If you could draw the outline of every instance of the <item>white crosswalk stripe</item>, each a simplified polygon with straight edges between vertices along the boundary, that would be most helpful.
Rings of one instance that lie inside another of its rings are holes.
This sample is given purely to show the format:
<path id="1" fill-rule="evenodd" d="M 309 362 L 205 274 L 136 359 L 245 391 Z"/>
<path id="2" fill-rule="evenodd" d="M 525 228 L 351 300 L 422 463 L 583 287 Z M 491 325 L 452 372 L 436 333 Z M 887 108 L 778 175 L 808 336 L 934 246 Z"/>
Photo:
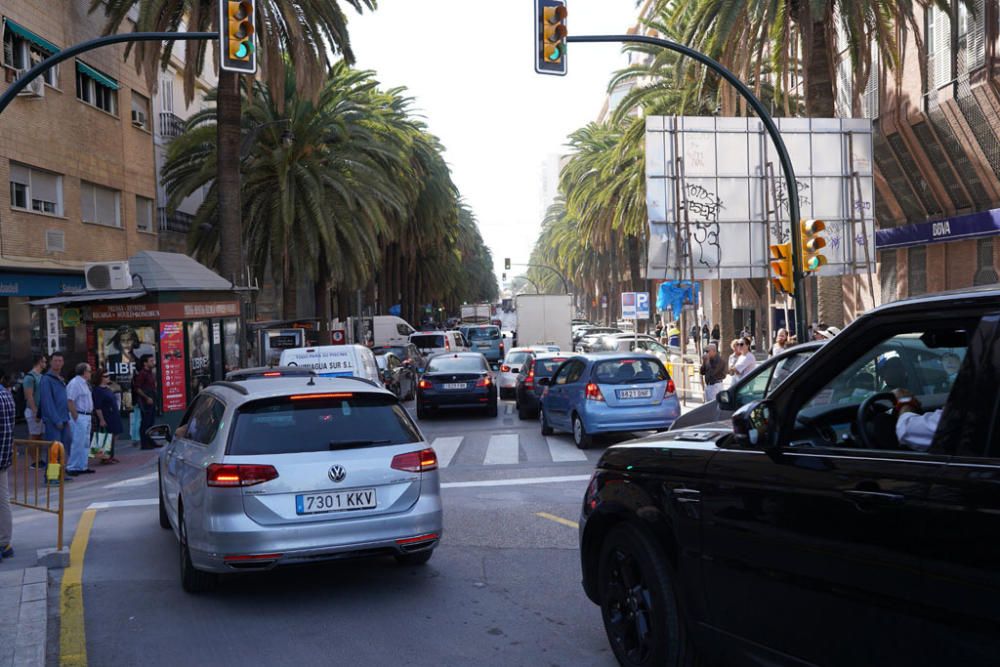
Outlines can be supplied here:
<path id="1" fill-rule="evenodd" d="M 491 436 L 484 461 L 484 465 L 513 464 L 519 463 L 519 440 L 517 434 L 501 434 Z"/>
<path id="2" fill-rule="evenodd" d="M 556 438 L 550 436 L 545 438 L 553 462 L 580 461 L 586 461 L 588 460 L 585 452 L 577 448 L 573 442 L 564 439 Z"/>
<path id="3" fill-rule="evenodd" d="M 439 467 L 443 468 L 448 466 L 463 441 L 464 436 L 453 436 L 449 437 L 439 437 L 434 439 L 432 446 L 437 454 Z"/>

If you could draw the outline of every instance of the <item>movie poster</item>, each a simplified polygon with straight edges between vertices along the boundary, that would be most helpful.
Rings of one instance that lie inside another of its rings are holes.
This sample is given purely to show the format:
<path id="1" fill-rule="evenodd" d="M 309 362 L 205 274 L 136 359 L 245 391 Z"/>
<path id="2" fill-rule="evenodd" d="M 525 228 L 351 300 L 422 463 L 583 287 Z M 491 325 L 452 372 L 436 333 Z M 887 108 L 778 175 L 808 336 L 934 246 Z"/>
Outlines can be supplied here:
<path id="1" fill-rule="evenodd" d="M 132 408 L 132 381 L 139 359 L 146 354 L 156 357 L 157 347 L 156 342 L 157 334 L 153 326 L 125 324 L 115 327 L 100 327 L 96 328 L 97 342 L 98 364 L 105 369 L 114 384 L 120 388 L 122 412 L 129 412 Z"/>
<path id="2" fill-rule="evenodd" d="M 184 358 L 184 336 L 182 322 L 160 322 L 160 347 L 161 351 L 160 368 L 160 377 L 162 408 L 164 412 L 184 410 L 187 404 L 186 399 L 185 367 Z"/>
<path id="3" fill-rule="evenodd" d="M 198 393 L 212 382 L 212 374 L 210 350 L 210 333 L 208 321 L 191 321 L 186 323 L 188 351 L 188 387 L 187 398 L 190 403 Z"/>

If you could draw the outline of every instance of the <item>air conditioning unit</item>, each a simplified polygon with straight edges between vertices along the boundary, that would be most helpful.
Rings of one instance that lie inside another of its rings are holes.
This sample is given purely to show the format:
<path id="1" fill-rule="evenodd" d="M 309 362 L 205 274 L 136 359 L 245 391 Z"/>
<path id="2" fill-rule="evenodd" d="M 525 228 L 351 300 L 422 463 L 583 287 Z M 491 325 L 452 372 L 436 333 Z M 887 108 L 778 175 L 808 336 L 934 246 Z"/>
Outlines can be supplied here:
<path id="1" fill-rule="evenodd" d="M 27 85 L 19 94 L 20 95 L 35 97 L 44 97 L 45 91 L 45 84 L 43 76 L 38 76 L 29 82 Z M 17 70 L 17 78 L 20 78 L 24 74 L 25 70 Z"/>
<path id="2" fill-rule="evenodd" d="M 131 112 L 131 117 L 133 125 L 140 127 L 145 127 L 147 118 L 146 114 L 144 111 L 133 109 Z"/>
<path id="3" fill-rule="evenodd" d="M 128 262 L 124 261 L 113 262 L 91 263 L 85 265 L 85 274 L 86 286 L 88 290 L 124 290 L 132 287 L 132 279 Z"/>

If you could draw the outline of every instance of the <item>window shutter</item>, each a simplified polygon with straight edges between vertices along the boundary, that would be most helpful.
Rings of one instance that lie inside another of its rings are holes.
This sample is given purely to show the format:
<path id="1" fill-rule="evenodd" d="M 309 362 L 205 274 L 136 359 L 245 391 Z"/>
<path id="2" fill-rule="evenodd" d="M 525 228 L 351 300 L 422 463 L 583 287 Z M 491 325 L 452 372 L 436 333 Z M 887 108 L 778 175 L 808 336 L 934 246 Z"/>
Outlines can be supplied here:
<path id="1" fill-rule="evenodd" d="M 81 219 L 85 222 L 97 222 L 95 203 L 95 185 L 81 181 Z"/>
<path id="2" fill-rule="evenodd" d="M 933 7 L 934 25 L 934 86 L 939 87 L 951 81 L 951 29 L 949 16 L 937 7 Z"/>
<path id="3" fill-rule="evenodd" d="M 879 114 L 879 87 L 880 65 L 880 57 L 877 48 L 877 44 L 873 42 L 871 47 L 872 59 L 871 69 L 863 96 L 862 101 L 862 111 L 863 117 L 873 119 L 877 118 Z"/>
<path id="4" fill-rule="evenodd" d="M 161 101 L 161 111 L 170 113 L 173 112 L 173 80 L 168 78 L 163 78 L 161 81 L 160 91 Z"/>
<path id="5" fill-rule="evenodd" d="M 11 162 L 10 165 L 10 182 L 21 184 L 26 186 L 29 185 L 29 169 L 22 165 Z"/>
<path id="6" fill-rule="evenodd" d="M 118 226 L 117 194 L 115 191 L 101 187 L 95 187 L 96 199 L 96 208 L 97 222 L 111 226 Z"/>
<path id="7" fill-rule="evenodd" d="M 969 14 L 967 20 L 969 22 L 966 43 L 966 64 L 969 71 L 984 65 L 985 61 L 984 39 L 985 17 L 985 0 L 975 0 L 975 17 Z"/>

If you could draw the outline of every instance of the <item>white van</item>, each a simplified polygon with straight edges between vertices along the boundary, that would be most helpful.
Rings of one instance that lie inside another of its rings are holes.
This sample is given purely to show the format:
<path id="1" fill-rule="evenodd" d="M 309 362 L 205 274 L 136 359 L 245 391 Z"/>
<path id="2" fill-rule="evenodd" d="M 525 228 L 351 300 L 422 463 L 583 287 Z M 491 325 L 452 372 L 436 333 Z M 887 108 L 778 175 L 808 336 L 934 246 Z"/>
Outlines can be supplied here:
<path id="1" fill-rule="evenodd" d="M 456 331 L 423 331 L 411 335 L 408 341 L 417 347 L 420 352 L 426 356 L 440 353 L 469 351 L 460 332 Z"/>
<path id="2" fill-rule="evenodd" d="M 279 364 L 283 366 L 303 366 L 313 369 L 320 377 L 331 377 L 354 376 L 373 381 L 381 385 L 378 368 L 373 352 L 367 347 L 360 345 L 333 345 L 286 349 L 282 351 Z"/>
<path id="3" fill-rule="evenodd" d="M 403 319 L 395 316 L 373 316 L 372 326 L 374 346 L 405 346 L 409 341 L 409 336 L 417 331 Z"/>

